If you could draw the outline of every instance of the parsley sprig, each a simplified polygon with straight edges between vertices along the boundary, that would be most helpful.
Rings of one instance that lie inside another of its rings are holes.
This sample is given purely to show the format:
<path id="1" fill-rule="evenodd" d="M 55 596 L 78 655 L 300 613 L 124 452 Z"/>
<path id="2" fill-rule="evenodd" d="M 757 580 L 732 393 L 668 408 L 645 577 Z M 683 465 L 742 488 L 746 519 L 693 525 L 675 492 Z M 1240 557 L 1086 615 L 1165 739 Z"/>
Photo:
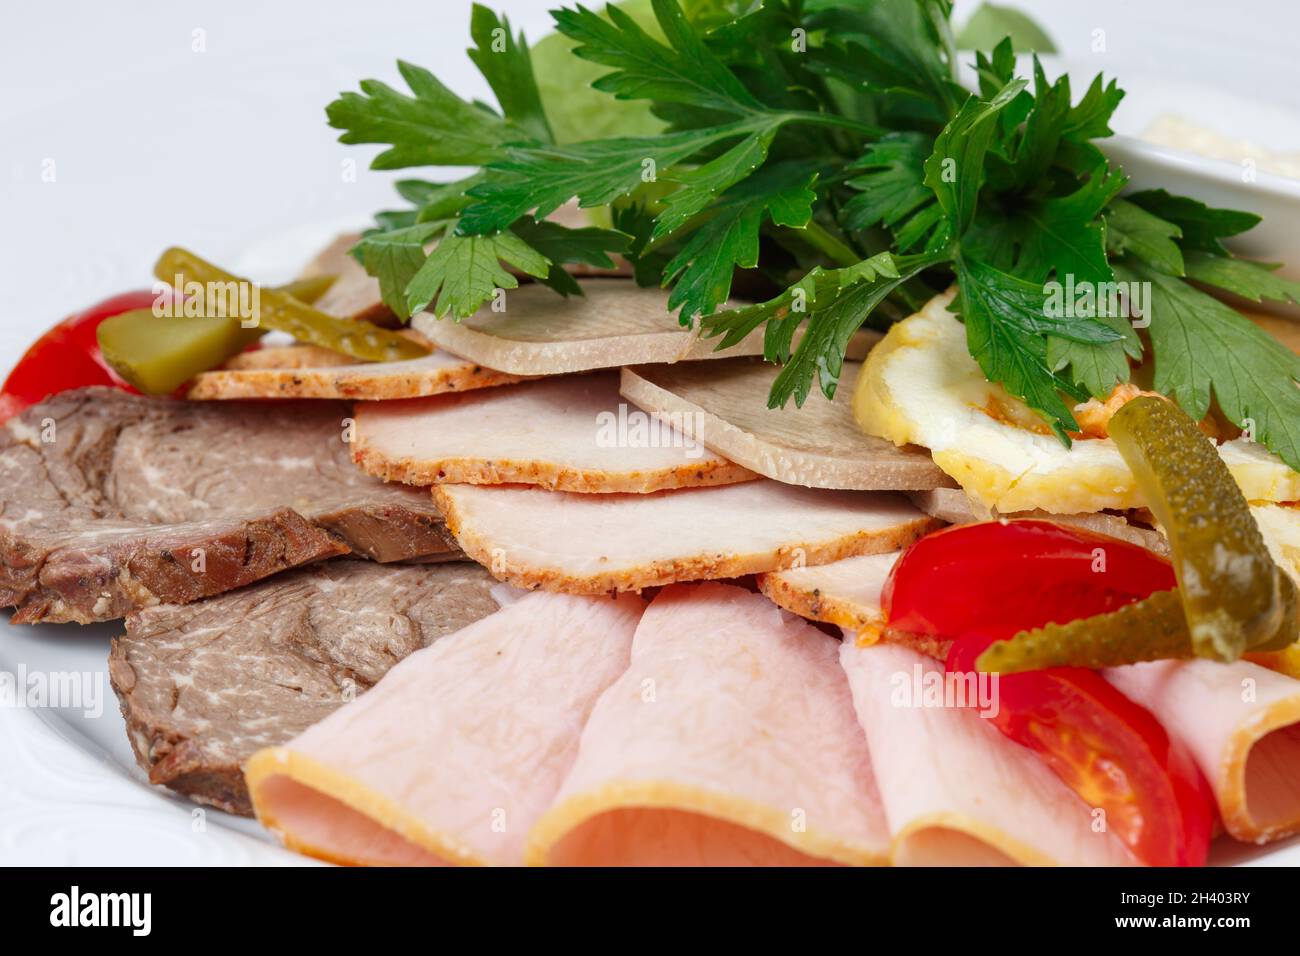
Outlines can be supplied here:
<path id="1" fill-rule="evenodd" d="M 470 55 L 494 93 L 498 108 L 460 99 L 421 67 L 398 65 L 409 94 L 369 79 L 328 106 L 328 117 L 347 143 L 383 143 L 375 168 L 453 167 L 457 173 L 444 181 L 404 180 L 397 187 L 410 208 L 381 214 L 354 254 L 378 278 L 385 301 L 403 317 L 423 308 L 458 320 L 528 275 L 566 295 L 582 293 L 565 264 L 609 265 L 615 252 L 632 261 L 638 282 L 670 287 L 669 308 L 724 347 L 762 328 L 767 358 L 784 366 L 769 395 L 772 407 L 804 402 L 815 387 L 833 398 L 850 338 L 863 324 L 885 325 L 953 284 L 970 351 L 985 375 L 1036 410 L 1065 444 L 1076 427 L 1071 403 L 1108 394 L 1143 361 L 1157 389 L 1200 418 L 1214 406 L 1300 470 L 1300 358 L 1204 290 L 1211 286 L 1249 299 L 1300 302 L 1300 285 L 1280 278 L 1267 266 L 1230 256 L 1221 241 L 1253 227 L 1258 218 L 1157 190 L 1119 195 L 1128 181 L 1092 141 L 1106 137 L 1123 92 L 1099 75 L 1075 102 L 1067 76 L 1051 80 L 1035 59 L 1031 77 L 1018 77 L 1010 39 L 975 55 L 977 90 L 959 85 L 949 0 L 689 0 L 651 0 L 652 23 L 613 6 L 599 14 L 579 5 L 553 13 L 570 55 L 607 70 L 591 85 L 608 96 L 611 112 L 647 103 L 663 131 L 648 136 L 639 112 L 636 134 L 560 143 L 552 130 L 575 127 L 562 102 L 543 100 L 529 47 L 504 18 L 475 5 Z M 1047 283 L 1143 282 L 1150 288 L 1144 333 L 1125 317 L 1047 309 Z M 573 230 L 545 216 L 574 199 L 606 225 Z M 727 308 L 738 281 L 755 304 Z"/>

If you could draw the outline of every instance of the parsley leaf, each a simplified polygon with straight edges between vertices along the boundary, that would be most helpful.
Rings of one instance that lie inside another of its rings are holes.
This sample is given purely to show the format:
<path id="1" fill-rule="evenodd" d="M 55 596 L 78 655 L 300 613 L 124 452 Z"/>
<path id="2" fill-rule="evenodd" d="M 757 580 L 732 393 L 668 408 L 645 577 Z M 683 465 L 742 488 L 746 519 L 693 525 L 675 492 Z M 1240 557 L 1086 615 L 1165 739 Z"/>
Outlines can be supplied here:
<path id="1" fill-rule="evenodd" d="M 499 158 L 503 144 L 520 136 L 515 128 L 484 107 L 461 100 L 423 68 L 399 61 L 399 71 L 415 97 L 407 96 L 378 80 L 362 80 L 361 93 L 345 92 L 325 109 L 331 126 L 346 131 L 338 138 L 345 144 L 373 143 L 392 144 L 375 158 L 370 167 L 382 170 L 424 165 L 477 166 Z"/>
<path id="2" fill-rule="evenodd" d="M 527 44 L 522 33 L 516 36 L 511 33 L 509 21 L 476 2 L 471 13 L 471 36 L 477 46 L 466 51 L 489 84 L 505 117 L 516 125 L 525 135 L 542 142 L 552 142 L 553 137 L 541 100 Z"/>
<path id="3" fill-rule="evenodd" d="M 469 194 L 478 201 L 463 211 L 458 231 L 467 235 L 497 232 L 532 210 L 536 218 L 543 218 L 576 196 L 583 207 L 607 204 L 626 195 L 645 182 L 656 180 L 660 171 L 668 169 L 712 145 L 730 139 L 760 135 L 779 124 L 779 119 L 763 117 L 730 124 L 652 137 L 622 137 L 563 146 L 509 148 L 507 158 L 490 166 L 483 182 L 471 189 Z"/>
<path id="4" fill-rule="evenodd" d="M 425 245 L 444 225 L 440 223 L 424 223 L 386 231 L 377 231 L 366 235 L 354 249 L 354 253 L 368 273 L 379 280 L 382 300 L 402 319 L 410 317 L 406 295 L 406 287 L 426 260 Z"/>
<path id="5" fill-rule="evenodd" d="M 1139 263 L 1116 264 L 1117 275 L 1151 283 L 1149 335 L 1156 355 L 1154 388 L 1171 397 L 1196 420 L 1205 416 L 1213 399 L 1230 420 L 1243 428 L 1252 422 L 1254 437 L 1294 469 L 1300 468 L 1300 357 L 1228 306 L 1183 281 Z"/>
<path id="6" fill-rule="evenodd" d="M 984 160 L 997 129 L 996 118 L 998 113 L 1013 101 L 1026 84 L 1024 80 L 1014 80 L 1005 86 L 990 100 L 982 101 L 975 95 L 970 96 L 957 114 L 944 128 L 935 141 L 933 152 L 924 164 L 925 182 L 933 191 L 952 226 L 953 234 L 959 236 L 969 227 L 974 217 L 977 201 L 984 177 Z"/>
<path id="7" fill-rule="evenodd" d="M 606 9 L 607 20 L 583 7 L 554 11 L 557 30 L 580 43 L 573 51 L 579 57 L 618 69 L 596 80 L 593 86 L 620 99 L 646 99 L 694 106 L 744 116 L 762 108 L 760 104 L 739 81 L 707 48 L 691 27 L 675 0 L 653 0 L 654 14 L 670 45 L 666 46 L 650 37 L 631 17 L 613 5 Z"/>
<path id="8" fill-rule="evenodd" d="M 777 225 L 800 229 L 808 225 L 817 193 L 812 189 L 816 176 L 805 162 L 792 161 L 770 166 L 728 190 L 708 211 L 711 218 L 693 233 L 682 248 L 665 266 L 663 272 L 665 284 L 677 280 L 668 302 L 669 311 L 680 308 L 679 321 L 689 326 L 694 315 L 711 313 L 729 295 L 734 269 L 753 268 L 758 264 L 760 227 L 766 217 Z"/>
<path id="9" fill-rule="evenodd" d="M 1275 274 L 1276 265 L 1194 251 L 1186 256 L 1187 277 L 1226 290 L 1255 302 L 1266 300 L 1282 303 L 1300 304 L 1300 282 L 1289 280 Z"/>
<path id="10" fill-rule="evenodd" d="M 1182 236 L 1181 229 L 1175 224 L 1160 218 L 1132 202 L 1117 198 L 1110 205 L 1105 216 L 1107 231 L 1107 246 L 1109 251 L 1117 255 L 1129 254 L 1159 270 L 1171 275 L 1180 276 L 1184 274 L 1184 257 L 1176 241 Z"/>
<path id="11" fill-rule="evenodd" d="M 428 308 L 440 319 L 451 313 L 457 320 L 470 316 L 499 289 L 516 288 L 519 280 L 502 266 L 504 262 L 533 277 L 545 278 L 552 262 L 510 231 L 492 236 L 469 236 L 447 235 L 440 241 L 408 284 L 406 291 L 408 313 L 413 313 Z"/>
<path id="12" fill-rule="evenodd" d="M 546 220 L 538 221 L 525 217 L 511 226 L 511 231 L 530 247 L 550 261 L 550 269 L 541 281 L 563 295 L 583 295 L 582 288 L 572 276 L 562 268 L 563 264 L 575 263 L 609 269 L 615 265 L 609 253 L 623 253 L 629 249 L 629 237 L 621 232 L 595 227 L 571 228 Z"/>
<path id="13" fill-rule="evenodd" d="M 1081 343 L 1104 343 L 1121 339 L 1121 332 L 1094 319 L 1054 317 L 1044 307 L 1043 288 L 970 258 L 959 258 L 957 271 L 959 296 L 953 307 L 965 320 L 969 350 L 989 380 L 1001 383 L 1008 391 L 1042 415 L 1059 439 L 1069 445 L 1067 430 L 1077 430 L 1077 423 L 1059 393 L 1064 392 L 1081 401 L 1088 396 L 1053 370 L 1047 356 L 1046 334 Z"/>
<path id="14" fill-rule="evenodd" d="M 853 168 L 866 173 L 848 180 L 847 185 L 858 192 L 843 205 L 842 220 L 845 227 L 854 230 L 863 230 L 881 223 L 892 230 L 921 207 L 935 201 L 934 194 L 924 181 L 924 162 L 933 150 L 933 139 L 916 132 L 895 132 L 887 135 L 869 146 Z"/>
<path id="15" fill-rule="evenodd" d="M 1218 240 L 1247 231 L 1260 221 L 1260 217 L 1251 213 L 1233 210 L 1213 208 L 1199 201 L 1186 197 L 1173 195 L 1162 189 L 1131 193 L 1126 199 L 1158 217 L 1179 227 L 1181 231 L 1181 245 L 1184 250 L 1193 249 L 1227 256 L 1227 250 Z"/>

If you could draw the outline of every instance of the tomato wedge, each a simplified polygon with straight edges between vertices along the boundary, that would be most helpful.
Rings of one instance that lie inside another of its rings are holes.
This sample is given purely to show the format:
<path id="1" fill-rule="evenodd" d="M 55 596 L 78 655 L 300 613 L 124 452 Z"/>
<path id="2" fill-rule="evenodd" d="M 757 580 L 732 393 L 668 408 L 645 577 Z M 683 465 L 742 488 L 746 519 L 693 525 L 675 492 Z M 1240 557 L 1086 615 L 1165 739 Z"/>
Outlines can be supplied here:
<path id="1" fill-rule="evenodd" d="M 998 713 L 990 719 L 1004 735 L 1034 751 L 1089 807 L 1103 810 L 1107 830 L 1123 841 L 1137 858 L 1153 866 L 1202 866 L 1206 862 L 1215 816 L 1213 792 L 1188 752 L 1174 741 L 1150 712 L 1127 698 L 1093 670 L 1072 667 L 1003 675 L 997 681 Z M 974 672 L 976 659 L 996 637 L 972 633 L 954 641 L 946 662 L 947 671 Z"/>
<path id="2" fill-rule="evenodd" d="M 0 389 L 0 422 L 56 393 L 85 386 L 100 385 L 136 391 L 109 368 L 100 354 L 96 334 L 99 324 L 111 316 L 130 310 L 153 307 L 158 293 L 141 289 L 113 296 L 67 318 L 42 335 L 23 355 Z"/>
<path id="3" fill-rule="evenodd" d="M 883 589 L 882 600 L 892 627 L 911 632 L 953 637 L 976 630 L 1008 638 L 1021 629 L 1036 628 L 1053 621 L 1060 623 L 1108 611 L 1177 585 L 1170 563 L 1138 545 L 1086 530 L 1042 520 L 1025 519 L 951 526 L 926 536 L 907 549 L 895 566 Z"/>
<path id="4" fill-rule="evenodd" d="M 1109 611 L 1176 585 L 1169 562 L 1133 544 L 1081 529 L 1034 519 L 950 527 L 925 537 L 908 549 L 895 565 L 881 596 L 890 628 L 954 639 L 945 665 L 949 671 L 973 672 L 977 658 L 991 643 L 1053 621 L 1060 623 Z M 1125 697 L 1095 672 L 1084 668 L 1053 668 L 1000 676 L 998 683 L 998 714 L 991 720 L 1003 734 L 1032 750 L 1091 807 L 1104 811 L 1106 828 L 1128 846 L 1137 858 L 1151 865 L 1204 865 L 1215 818 L 1212 791 L 1187 751 L 1173 740 L 1150 712 Z"/>

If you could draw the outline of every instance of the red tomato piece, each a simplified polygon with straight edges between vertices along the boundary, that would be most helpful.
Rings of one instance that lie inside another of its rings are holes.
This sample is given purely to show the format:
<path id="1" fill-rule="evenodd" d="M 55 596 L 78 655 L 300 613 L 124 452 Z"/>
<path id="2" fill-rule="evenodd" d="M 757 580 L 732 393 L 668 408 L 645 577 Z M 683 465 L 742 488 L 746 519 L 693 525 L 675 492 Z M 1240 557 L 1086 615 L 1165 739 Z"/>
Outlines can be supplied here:
<path id="1" fill-rule="evenodd" d="M 973 672 L 977 658 L 993 641 L 1010 638 L 1020 631 L 1102 613 L 1177 585 L 1170 563 L 1141 547 L 1089 531 L 1037 519 L 953 526 L 920 539 L 899 558 L 885 586 L 882 601 L 890 628 L 954 639 L 946 663 L 948 671 Z M 1151 713 L 1125 697 L 1098 674 L 1086 668 L 1055 668 L 1000 676 L 998 684 L 999 714 L 991 720 L 1006 736 L 1031 749 L 1091 807 L 1104 810 L 1107 829 L 1125 843 L 1138 858 L 1152 865 L 1204 865 L 1215 815 L 1212 791 L 1187 751 L 1172 740 Z"/>
<path id="2" fill-rule="evenodd" d="M 990 719 L 1004 735 L 1034 751 L 1089 807 L 1102 810 L 1107 830 L 1124 842 L 1139 860 L 1154 866 L 1204 866 L 1215 820 L 1213 792 L 1188 752 L 1174 741 L 1151 713 L 1126 697 L 1094 671 L 1084 668 L 1054 668 L 998 677 L 998 713 Z M 971 672 L 976 659 L 995 638 L 972 633 L 953 642 L 946 664 L 948 671 Z"/>
<path id="3" fill-rule="evenodd" d="M 93 385 L 113 386 L 134 392 L 104 361 L 99 351 L 96 334 L 99 324 L 110 316 L 135 309 L 152 308 L 158 296 L 155 292 L 142 290 L 115 295 L 67 318 L 42 335 L 23 355 L 0 389 L 0 422 L 58 392 Z"/>

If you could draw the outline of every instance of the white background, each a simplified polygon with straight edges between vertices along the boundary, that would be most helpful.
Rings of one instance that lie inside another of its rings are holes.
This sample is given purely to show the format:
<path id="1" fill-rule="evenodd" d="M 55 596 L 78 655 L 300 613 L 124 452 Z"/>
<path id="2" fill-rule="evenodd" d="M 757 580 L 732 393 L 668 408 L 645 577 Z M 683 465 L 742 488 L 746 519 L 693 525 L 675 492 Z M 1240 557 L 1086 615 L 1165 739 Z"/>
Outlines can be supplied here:
<path id="1" fill-rule="evenodd" d="M 165 246 L 178 244 L 269 281 L 290 275 L 313 240 L 334 227 L 362 226 L 375 210 L 393 205 L 389 175 L 364 169 L 377 148 L 343 147 L 324 120 L 324 105 L 365 76 L 394 81 L 397 57 L 427 66 L 462 96 L 491 98 L 466 56 L 470 0 L 370 0 L 22 3 L 8 0 L 0 33 L 0 373 L 8 369 L 34 337 L 63 315 L 109 294 L 150 284 L 152 262 Z M 110 693 L 106 716 L 88 736 L 32 713 L 0 710 L 0 862 L 243 862 L 288 857 L 241 836 L 208 841 L 192 836 L 188 806 L 158 796 L 130 778 L 131 762 Z M 1019 4 L 1044 24 L 1067 57 L 1119 76 L 1136 99 L 1135 76 L 1216 87 L 1299 111 L 1300 2 L 1191 0 L 1027 0 Z M 90 659 L 102 668 L 111 627 L 81 628 L 0 629 L 0 660 L 66 659 L 69 670 Z M 552 0 L 494 0 L 533 39 L 547 31 Z M 1231 127 L 1233 116 L 1200 115 L 1193 96 L 1186 113 L 1207 126 Z M 343 162 L 356 159 L 357 181 L 345 181 Z M 1094 51 L 1098 31 L 1104 31 L 1105 52 Z M 959 22 L 975 6 L 958 2 Z M 194 51 L 196 31 L 202 31 L 203 52 Z M 1299 142 L 1263 143 L 1292 150 Z M 54 182 L 41 179 L 52 161 Z"/>

